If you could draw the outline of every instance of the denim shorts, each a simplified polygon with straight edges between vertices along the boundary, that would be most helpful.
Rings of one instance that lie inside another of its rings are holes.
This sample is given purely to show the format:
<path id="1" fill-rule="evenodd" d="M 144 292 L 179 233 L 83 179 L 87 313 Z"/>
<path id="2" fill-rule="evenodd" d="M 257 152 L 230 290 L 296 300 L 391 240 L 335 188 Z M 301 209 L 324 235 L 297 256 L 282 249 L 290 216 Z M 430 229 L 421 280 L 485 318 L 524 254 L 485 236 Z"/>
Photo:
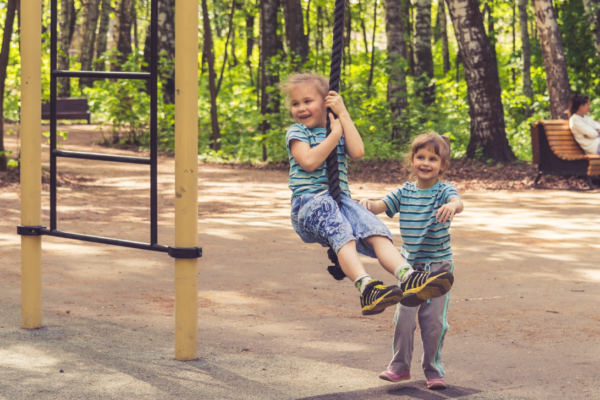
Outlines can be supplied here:
<path id="1" fill-rule="evenodd" d="M 392 234 L 382 221 L 361 205 L 357 203 L 347 196 L 342 195 L 342 206 L 341 211 L 328 192 L 323 194 L 311 193 L 298 196 L 292 200 L 291 216 L 292 224 L 295 230 L 305 243 L 318 243 L 325 247 L 330 247 L 337 253 L 346 244 L 351 241 L 356 241 L 356 246 L 359 253 L 376 259 L 375 251 L 362 239 L 373 236 L 380 236 L 387 237 L 393 242 Z"/>

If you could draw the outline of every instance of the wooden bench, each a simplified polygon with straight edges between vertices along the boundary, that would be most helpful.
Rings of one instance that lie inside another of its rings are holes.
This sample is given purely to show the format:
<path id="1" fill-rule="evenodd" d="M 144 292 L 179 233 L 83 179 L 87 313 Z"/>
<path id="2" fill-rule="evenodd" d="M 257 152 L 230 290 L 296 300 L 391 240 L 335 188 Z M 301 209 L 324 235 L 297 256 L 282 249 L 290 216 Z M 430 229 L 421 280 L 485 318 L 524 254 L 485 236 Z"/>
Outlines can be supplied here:
<path id="1" fill-rule="evenodd" d="M 548 120 L 546 121 L 539 121 L 531 127 L 533 158 L 533 163 L 538 165 L 538 174 L 533 184 L 537 184 L 541 176 L 545 174 L 550 175 L 565 175 L 586 176 L 591 191 L 595 188 L 591 180 L 591 176 L 600 175 L 600 156 L 596 155 L 586 155 L 575 139 L 569 128 L 569 122 L 566 120 Z"/>
<path id="2" fill-rule="evenodd" d="M 90 125 L 90 117 L 91 117 L 88 106 L 88 100 L 85 98 L 57 98 L 56 107 L 56 111 L 57 119 L 68 119 L 72 120 L 77 119 L 85 119 Z M 46 103 L 42 103 L 42 119 L 50 120 L 50 103 L 48 100 Z"/>

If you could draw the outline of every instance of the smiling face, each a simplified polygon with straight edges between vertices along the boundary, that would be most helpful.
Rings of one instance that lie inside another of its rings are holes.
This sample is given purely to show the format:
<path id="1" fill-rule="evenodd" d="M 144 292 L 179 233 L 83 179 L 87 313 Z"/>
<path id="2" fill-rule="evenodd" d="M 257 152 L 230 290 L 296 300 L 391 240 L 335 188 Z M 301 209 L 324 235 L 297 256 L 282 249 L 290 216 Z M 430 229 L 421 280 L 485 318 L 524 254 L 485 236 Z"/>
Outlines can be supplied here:
<path id="1" fill-rule="evenodd" d="M 442 167 L 442 158 L 434 152 L 432 148 L 423 147 L 414 154 L 411 161 L 412 168 L 417 177 L 417 184 L 419 189 L 427 189 L 436 183 Z"/>
<path id="2" fill-rule="evenodd" d="M 323 97 L 319 92 L 314 84 L 308 83 L 301 85 L 296 85 L 290 93 L 290 103 L 292 116 L 296 122 L 303 124 L 310 129 L 317 127 L 326 127 L 326 112 L 325 101 Z"/>

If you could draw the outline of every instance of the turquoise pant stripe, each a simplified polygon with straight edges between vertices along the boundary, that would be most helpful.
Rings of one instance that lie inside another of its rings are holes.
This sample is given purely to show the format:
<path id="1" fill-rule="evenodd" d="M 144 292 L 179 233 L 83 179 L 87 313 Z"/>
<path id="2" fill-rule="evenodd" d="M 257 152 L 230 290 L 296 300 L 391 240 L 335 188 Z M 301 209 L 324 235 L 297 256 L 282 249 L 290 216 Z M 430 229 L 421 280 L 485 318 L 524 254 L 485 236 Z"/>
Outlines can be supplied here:
<path id="1" fill-rule="evenodd" d="M 443 377 L 445 375 L 445 371 L 443 367 L 439 361 L 441 358 L 441 352 L 445 335 L 449 328 L 449 325 L 447 321 L 447 313 L 449 305 L 450 296 L 450 292 L 446 294 L 446 300 L 443 312 L 442 322 L 443 326 L 442 332 L 441 332 L 436 355 L 434 358 L 434 364 L 439 368 L 437 368 L 440 373 L 440 377 Z M 453 262 L 450 272 L 453 273 L 454 268 L 454 264 Z"/>

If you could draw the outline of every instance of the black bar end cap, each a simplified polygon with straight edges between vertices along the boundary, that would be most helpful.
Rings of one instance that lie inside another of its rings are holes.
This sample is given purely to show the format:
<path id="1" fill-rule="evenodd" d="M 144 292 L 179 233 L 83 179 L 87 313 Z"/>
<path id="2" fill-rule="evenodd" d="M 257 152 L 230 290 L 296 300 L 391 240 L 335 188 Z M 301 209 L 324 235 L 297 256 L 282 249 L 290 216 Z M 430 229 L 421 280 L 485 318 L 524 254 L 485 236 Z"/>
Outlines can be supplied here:
<path id="1" fill-rule="evenodd" d="M 42 230 L 46 228 L 45 226 L 23 226 L 19 225 L 18 227 L 17 225 L 17 234 L 23 236 L 39 236 L 43 235 Z"/>
<path id="2" fill-rule="evenodd" d="M 173 258 L 188 259 L 198 258 L 202 257 L 202 247 L 181 248 L 168 246 L 168 255 Z"/>

